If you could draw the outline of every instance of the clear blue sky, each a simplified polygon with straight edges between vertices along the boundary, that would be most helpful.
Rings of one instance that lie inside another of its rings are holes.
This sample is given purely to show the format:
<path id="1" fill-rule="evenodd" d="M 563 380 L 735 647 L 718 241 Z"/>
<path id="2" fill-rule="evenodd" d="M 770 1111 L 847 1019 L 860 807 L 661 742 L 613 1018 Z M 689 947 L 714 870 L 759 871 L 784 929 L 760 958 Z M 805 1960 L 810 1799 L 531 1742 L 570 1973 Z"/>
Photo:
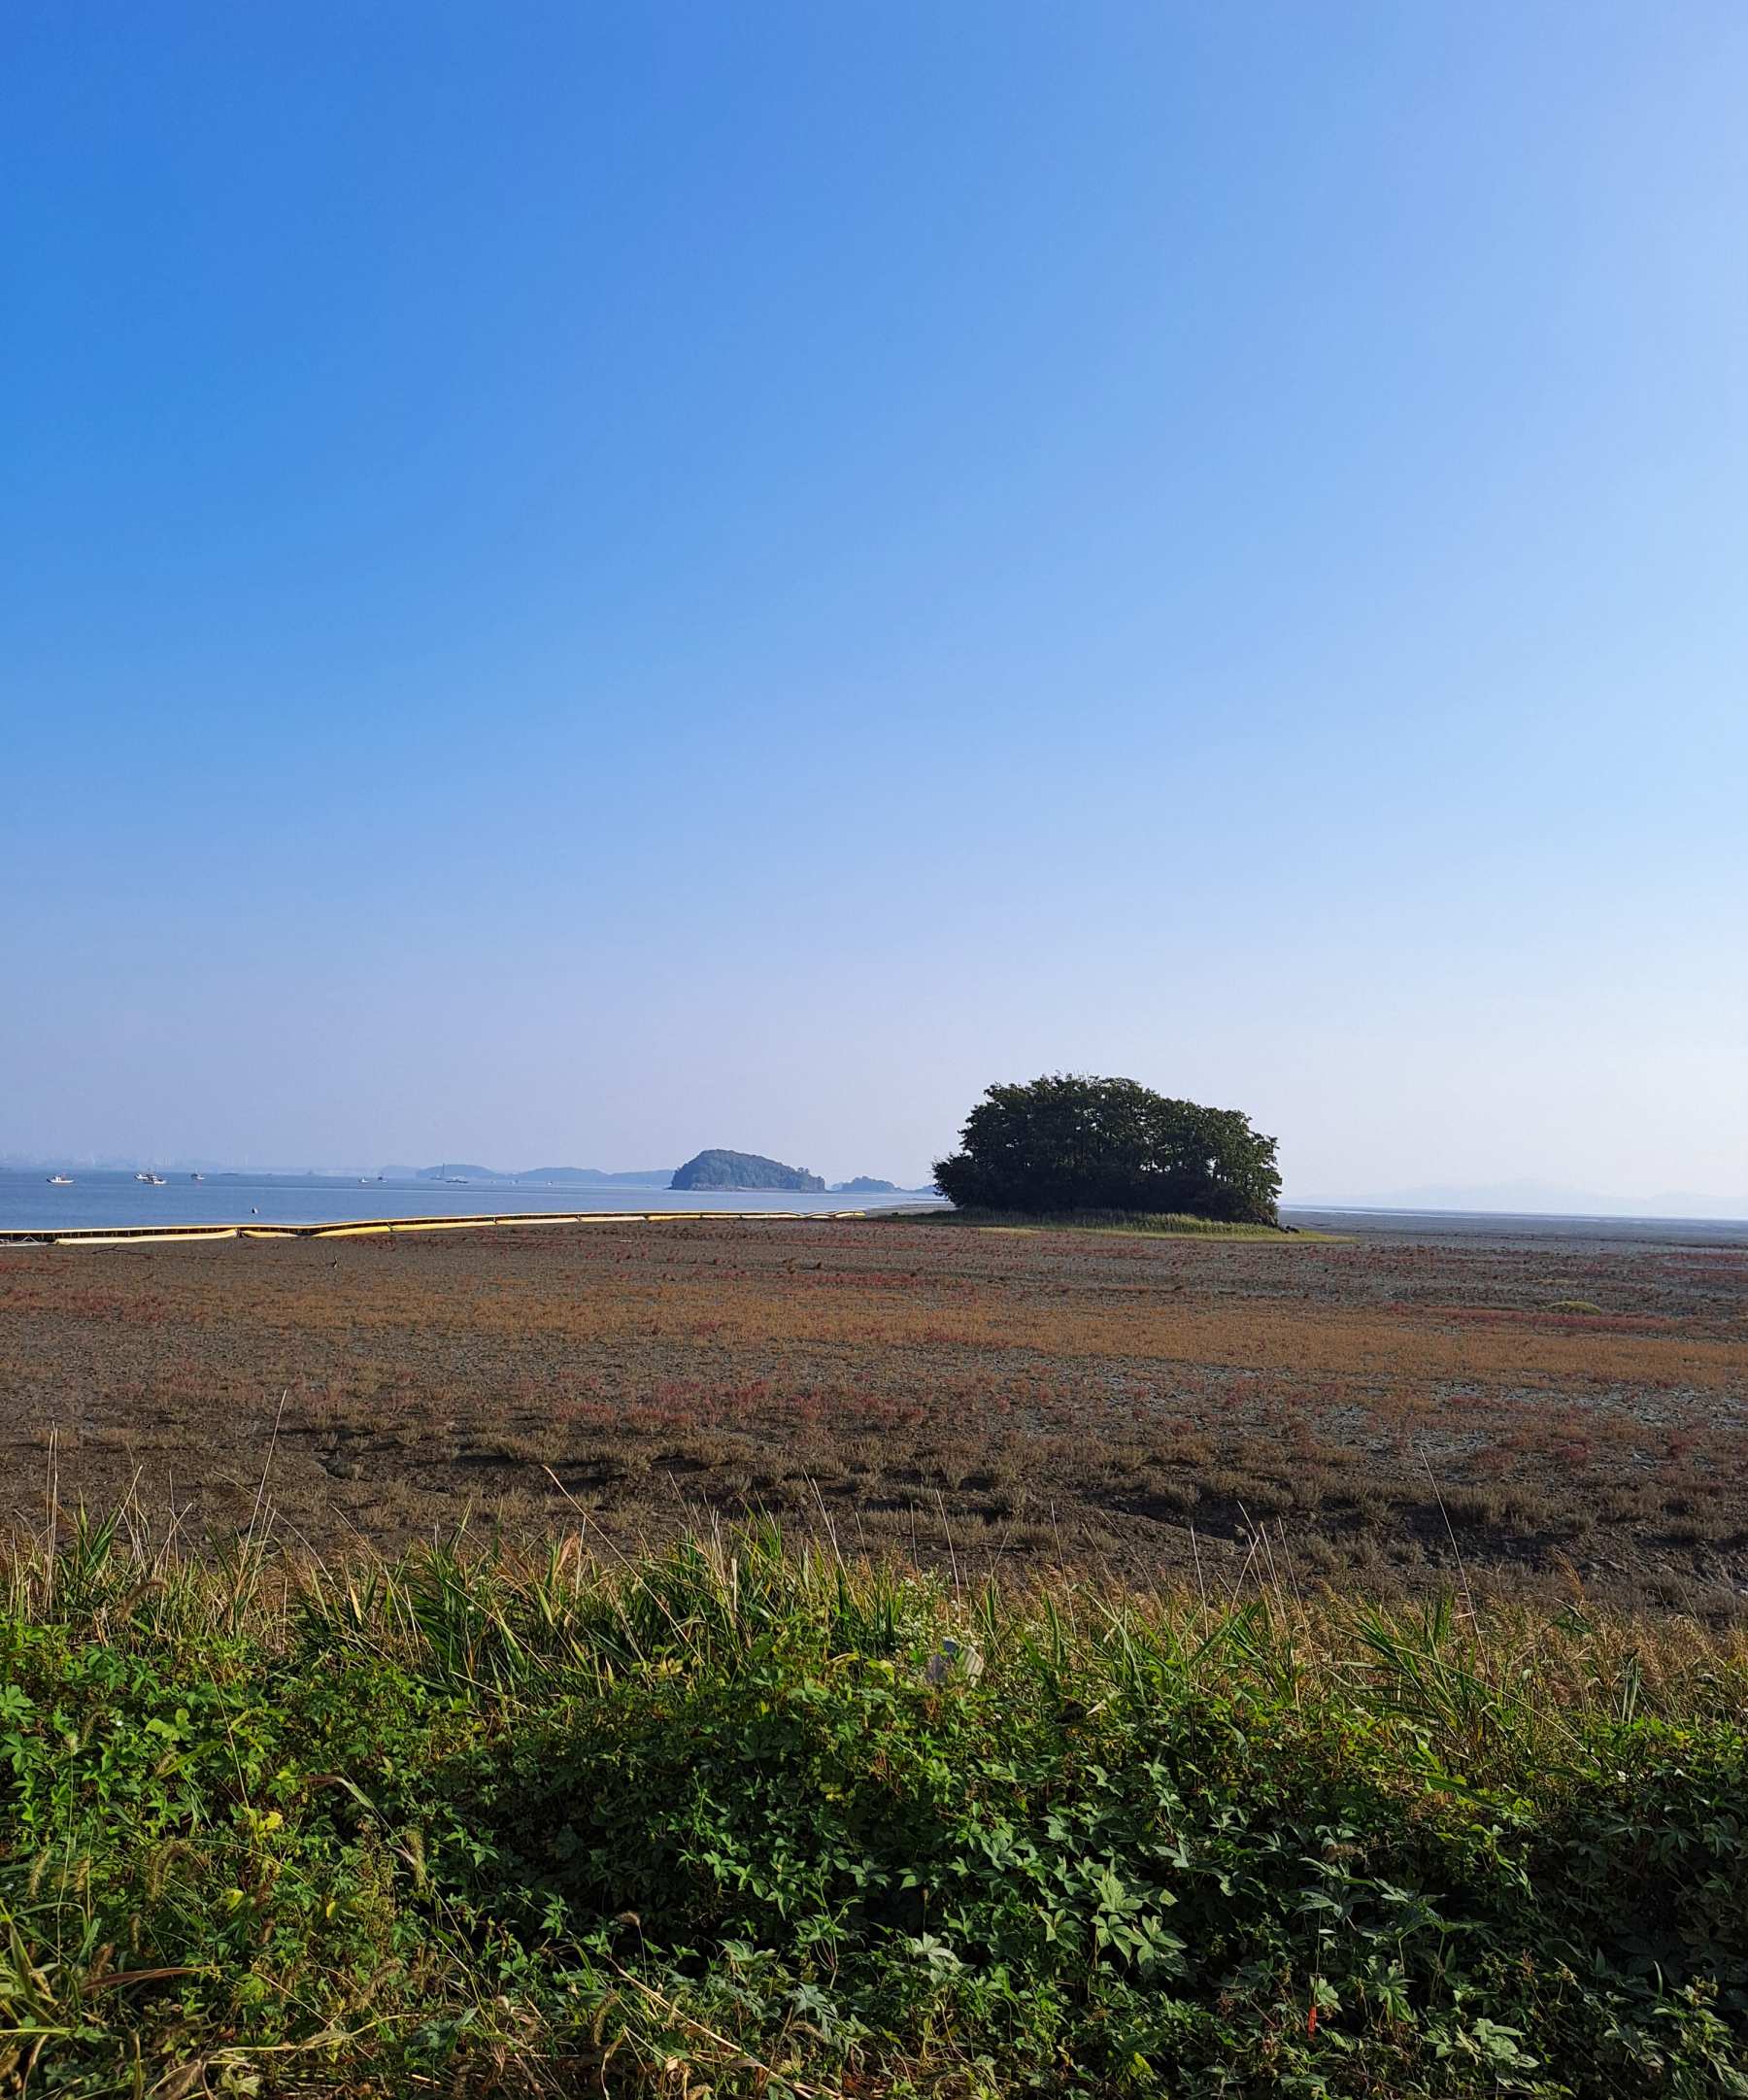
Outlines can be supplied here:
<path id="1" fill-rule="evenodd" d="M 1245 1109 L 1279 1137 L 1291 1193 L 1534 1178 L 1612 1194 L 1748 1195 L 1748 22 L 1736 5 L 20 5 L 4 29 L 0 445 L 0 788 L 5 815 L 0 1149 L 370 1165 L 392 1159 L 663 1166 L 709 1142 L 763 1149 L 824 1170 L 919 1178 L 987 1080 L 1092 1068 Z"/>

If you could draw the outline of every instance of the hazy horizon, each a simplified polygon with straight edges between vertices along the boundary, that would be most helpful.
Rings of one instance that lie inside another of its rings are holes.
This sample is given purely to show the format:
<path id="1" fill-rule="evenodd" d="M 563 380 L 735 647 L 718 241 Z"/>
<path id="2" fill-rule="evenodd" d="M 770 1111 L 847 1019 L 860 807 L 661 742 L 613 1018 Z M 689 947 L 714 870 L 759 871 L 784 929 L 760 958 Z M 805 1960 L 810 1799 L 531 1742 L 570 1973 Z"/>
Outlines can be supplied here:
<path id="1" fill-rule="evenodd" d="M 1284 1188 L 1282 1200 L 1285 1208 L 1352 1207 L 1412 1211 L 1465 1211 L 1481 1215 L 1514 1214 L 1711 1220 L 1733 1223 L 1748 1220 L 1748 1193 L 1733 1201 L 1693 1191 L 1656 1191 L 1622 1197 L 1546 1183 L 1522 1181 L 1462 1186 L 1432 1184 L 1393 1190 Z M 201 1154 L 180 1156 L 40 1154 L 0 1153 L 0 1172 L 38 1174 L 46 1169 L 77 1168 L 85 1172 L 123 1174 L 148 1168 L 166 1172 L 353 1179 L 385 1175 L 391 1179 L 416 1175 L 423 1169 L 410 1163 L 291 1164 L 217 1159 Z M 891 1180 L 900 1190 L 914 1191 L 932 1186 L 927 1169 L 911 1177 L 877 1167 L 815 1169 L 807 1162 L 786 1160 L 785 1164 L 820 1172 L 829 1187 L 864 1174 Z M 677 1170 L 677 1167 L 603 1168 L 593 1161 L 545 1161 L 546 1168 L 566 1170 L 591 1168 L 606 1174 L 645 1175 Z M 488 1168 L 495 1175 L 529 1177 L 541 1170 L 537 1166 L 508 1167 L 489 1159 L 465 1163 L 456 1158 L 454 1165 Z M 424 1169 L 446 1163 L 430 1160 Z"/>
<path id="2" fill-rule="evenodd" d="M 385 6 L 236 12 L 174 1 L 134 17 L 36 9 L 14 23 L 1 95 L 15 171 L 0 203 L 14 299 L 1 357 L 5 827 L 0 1151 L 53 1157 L 676 1163 L 714 1143 L 914 1185 L 990 1082 L 1088 1069 L 1244 1111 L 1278 1139 L 1288 1196 L 1535 1185 L 1625 1204 L 1685 1190 L 1736 1216 L 1748 1196 L 1748 17 L 1721 6 L 1203 12 L 1125 5 L 596 10 Z"/>

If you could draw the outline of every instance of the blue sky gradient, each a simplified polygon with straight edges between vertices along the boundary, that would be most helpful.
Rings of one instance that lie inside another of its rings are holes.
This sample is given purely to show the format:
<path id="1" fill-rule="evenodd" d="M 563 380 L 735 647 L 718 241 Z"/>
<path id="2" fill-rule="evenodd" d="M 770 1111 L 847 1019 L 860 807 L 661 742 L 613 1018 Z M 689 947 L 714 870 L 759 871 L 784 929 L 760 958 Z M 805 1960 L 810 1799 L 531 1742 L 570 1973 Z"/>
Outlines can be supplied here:
<path id="1" fill-rule="evenodd" d="M 168 3 L 143 12 L 24 5 L 5 29 L 0 661 L 6 860 L 0 1148 L 365 1166 L 391 1159 L 661 1166 L 711 1142 L 766 1150 L 826 1171 L 920 1178 L 985 1082 L 1054 1068 L 1107 1070 L 1247 1111 L 1280 1137 L 1290 1192 L 1327 1195 L 1528 1178 L 1624 1199 L 1679 1189 L 1748 1206 L 1748 15 L 1725 5 L 1368 7 L 319 5 L 244 10 Z"/>

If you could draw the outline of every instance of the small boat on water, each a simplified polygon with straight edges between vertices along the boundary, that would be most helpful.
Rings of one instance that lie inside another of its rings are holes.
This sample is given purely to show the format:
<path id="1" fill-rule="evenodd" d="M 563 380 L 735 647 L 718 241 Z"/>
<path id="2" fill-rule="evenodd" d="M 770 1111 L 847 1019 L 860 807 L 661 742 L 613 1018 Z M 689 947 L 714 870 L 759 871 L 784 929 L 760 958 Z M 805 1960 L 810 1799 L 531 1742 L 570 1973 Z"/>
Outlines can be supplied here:
<path id="1" fill-rule="evenodd" d="M 203 1172 L 195 1171 L 190 1173 L 189 1178 L 191 1182 L 197 1183 L 204 1182 L 206 1177 Z"/>
<path id="2" fill-rule="evenodd" d="M 73 1185 L 72 1177 L 61 1173 L 56 1173 L 46 1178 L 49 1185 L 61 1186 L 69 1186 Z"/>
<path id="3" fill-rule="evenodd" d="M 153 1172 L 140 1169 L 134 1176 L 136 1182 L 156 1186 L 166 1186 L 165 1178 Z"/>

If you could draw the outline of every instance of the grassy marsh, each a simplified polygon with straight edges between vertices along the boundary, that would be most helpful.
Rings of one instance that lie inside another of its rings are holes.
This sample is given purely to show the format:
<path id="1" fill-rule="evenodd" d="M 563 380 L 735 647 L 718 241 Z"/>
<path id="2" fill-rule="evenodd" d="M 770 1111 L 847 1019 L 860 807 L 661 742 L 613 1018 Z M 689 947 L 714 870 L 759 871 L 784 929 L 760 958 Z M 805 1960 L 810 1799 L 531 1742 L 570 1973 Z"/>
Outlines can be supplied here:
<path id="1" fill-rule="evenodd" d="M 130 1490 L 192 1542 L 245 1530 L 268 1458 L 286 1530 L 322 1552 L 362 1540 L 385 1551 L 451 1531 L 463 1516 L 529 1545 L 587 1524 L 604 1547 L 631 1551 L 693 1526 L 766 1512 L 851 1551 L 975 1572 L 1067 1568 L 1143 1585 L 1193 1579 L 1242 1591 L 1270 1552 L 1300 1581 L 1380 1596 L 1432 1594 L 1465 1578 L 1476 1595 L 1731 1617 L 1748 1589 L 1748 1250 L 1726 1246 L 1160 1238 L 1076 1232 L 985 1233 L 911 1221 L 722 1222 L 414 1238 L 10 1253 L 0 1264 L 0 1516 L 36 1521 L 53 1442 L 63 1503 L 108 1507 Z"/>
<path id="2" fill-rule="evenodd" d="M 1091 1210 L 1046 1215 L 990 1210 L 957 1209 L 916 1213 L 917 1221 L 939 1227 L 994 1231 L 1052 1232 L 1090 1232 L 1163 1237 L 1185 1237 L 1273 1242 L 1295 1238 L 1315 1241 L 1332 1236 L 1321 1233 L 1291 1230 L 1260 1224 L 1210 1219 L 1186 1213 L 1151 1213 L 1116 1210 Z M 873 1222 L 896 1222 L 888 1218 Z"/>

